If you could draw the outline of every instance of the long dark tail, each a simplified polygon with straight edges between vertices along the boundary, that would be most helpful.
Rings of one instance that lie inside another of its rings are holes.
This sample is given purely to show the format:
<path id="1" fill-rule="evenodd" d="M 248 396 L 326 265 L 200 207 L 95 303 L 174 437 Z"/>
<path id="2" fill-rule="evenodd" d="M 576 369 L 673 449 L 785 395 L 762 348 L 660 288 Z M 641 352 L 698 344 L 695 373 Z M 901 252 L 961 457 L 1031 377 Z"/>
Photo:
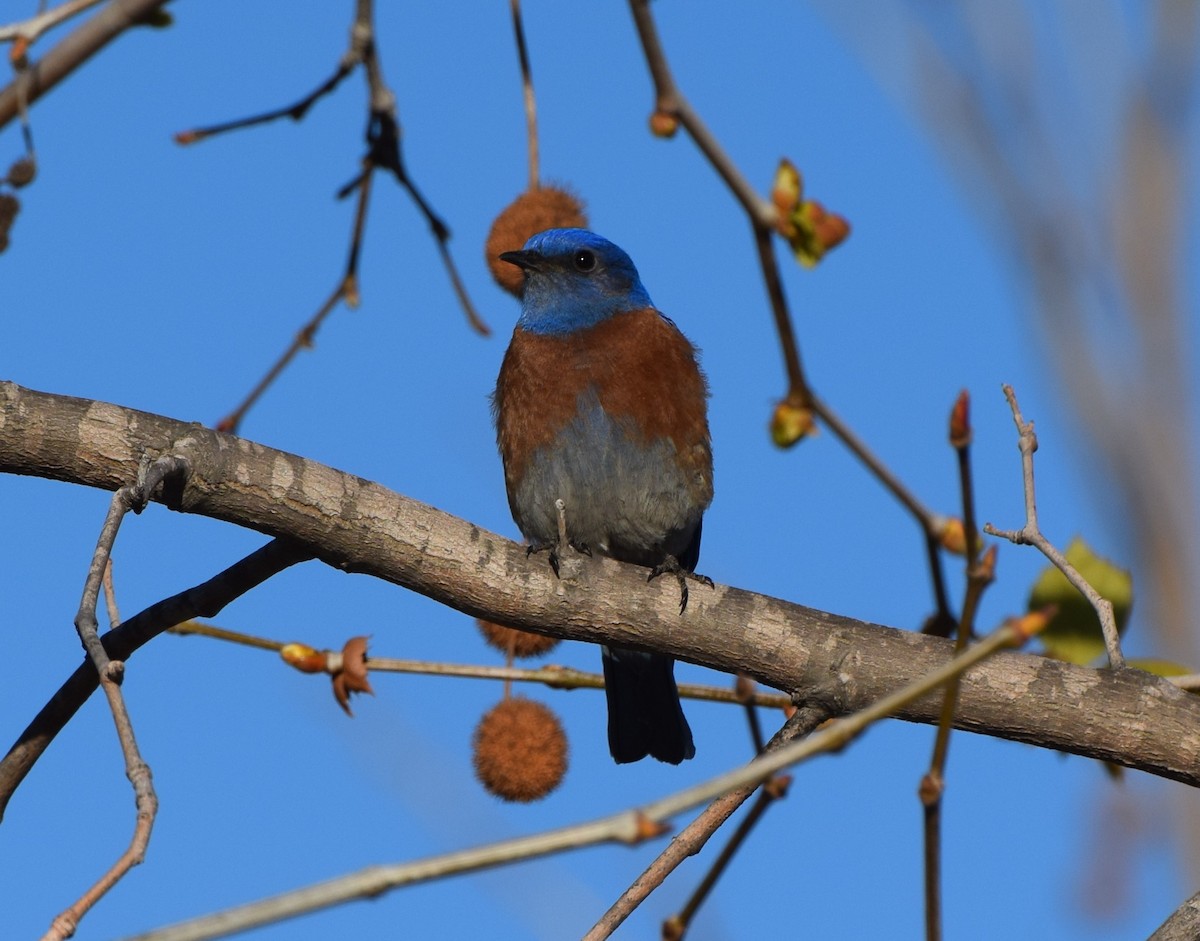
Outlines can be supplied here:
<path id="1" fill-rule="evenodd" d="M 673 765 L 694 757 L 695 749 L 690 729 L 681 707 L 673 672 L 673 659 L 665 655 L 603 647 L 602 652 L 608 710 L 608 736 L 611 755 L 617 763 L 635 762 L 648 755 Z"/>

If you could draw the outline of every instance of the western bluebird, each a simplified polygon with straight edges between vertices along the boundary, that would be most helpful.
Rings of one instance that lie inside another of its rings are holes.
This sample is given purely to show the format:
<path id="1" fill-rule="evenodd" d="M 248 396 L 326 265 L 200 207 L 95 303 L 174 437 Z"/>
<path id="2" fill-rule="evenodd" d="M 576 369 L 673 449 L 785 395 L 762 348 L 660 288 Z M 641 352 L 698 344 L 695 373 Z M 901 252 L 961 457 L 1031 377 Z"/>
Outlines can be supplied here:
<path id="1" fill-rule="evenodd" d="M 712 456 L 706 415 L 707 383 L 697 363 L 696 351 L 671 320 L 655 309 L 628 254 L 612 243 L 584 229 L 551 229 L 532 236 L 521 251 L 504 252 L 500 258 L 524 270 L 523 308 L 499 374 L 493 405 L 510 509 L 531 550 L 550 549 L 552 565 L 557 561 L 558 526 L 557 499 L 564 502 L 568 541 L 578 549 L 653 568 L 651 578 L 668 571 L 680 578 L 682 614 L 687 602 L 686 576 L 712 583 L 692 574 L 698 561 L 703 513 L 713 497 Z M 680 704 L 670 656 L 606 647 L 602 649 L 608 708 L 608 735 L 611 754 L 619 764 L 651 756 L 674 765 L 695 755 L 691 733 Z"/>

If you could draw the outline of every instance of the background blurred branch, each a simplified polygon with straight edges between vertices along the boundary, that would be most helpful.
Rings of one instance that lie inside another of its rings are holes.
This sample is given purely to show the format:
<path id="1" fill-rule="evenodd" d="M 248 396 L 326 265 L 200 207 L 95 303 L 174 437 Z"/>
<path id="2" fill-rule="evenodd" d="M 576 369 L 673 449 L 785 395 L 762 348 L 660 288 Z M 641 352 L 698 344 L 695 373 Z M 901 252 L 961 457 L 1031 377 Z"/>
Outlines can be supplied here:
<path id="1" fill-rule="evenodd" d="M 84 63 L 94 54 L 130 27 L 137 25 L 155 10 L 166 4 L 167 0 L 113 0 L 109 4 L 70 33 L 40 59 L 31 63 L 8 85 L 0 90 L 0 129 L 17 116 L 22 98 L 30 105 Z"/>

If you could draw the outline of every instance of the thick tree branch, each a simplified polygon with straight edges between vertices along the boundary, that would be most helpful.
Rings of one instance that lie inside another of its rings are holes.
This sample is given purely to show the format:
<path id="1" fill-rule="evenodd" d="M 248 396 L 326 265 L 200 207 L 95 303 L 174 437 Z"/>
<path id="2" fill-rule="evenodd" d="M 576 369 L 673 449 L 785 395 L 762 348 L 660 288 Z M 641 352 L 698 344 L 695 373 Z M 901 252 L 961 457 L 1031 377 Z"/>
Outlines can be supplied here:
<path id="1" fill-rule="evenodd" d="M 201 427 L 104 403 L 34 392 L 0 381 L 0 472 L 32 475 L 112 490 L 136 478 L 140 459 L 170 452 L 187 457 L 194 472 L 182 491 L 163 495 L 162 502 L 175 509 L 219 519 L 299 542 L 328 564 L 392 581 L 474 616 L 569 639 L 655 649 L 712 668 L 745 674 L 839 716 L 852 712 L 914 680 L 951 657 L 951 642 L 870 624 L 725 586 L 696 593 L 685 617 L 679 616 L 674 585 L 646 583 L 644 570 L 599 558 L 584 560 L 582 578 L 557 580 L 545 564 L 526 558 L 524 547 L 368 481 L 296 456 Z M 964 676 L 956 727 L 1114 762 L 1194 785 L 1200 784 L 1200 699 L 1140 670 L 1097 671 L 1029 655 L 1001 654 Z M 896 713 L 909 721 L 936 722 L 941 698 L 932 695 Z"/>

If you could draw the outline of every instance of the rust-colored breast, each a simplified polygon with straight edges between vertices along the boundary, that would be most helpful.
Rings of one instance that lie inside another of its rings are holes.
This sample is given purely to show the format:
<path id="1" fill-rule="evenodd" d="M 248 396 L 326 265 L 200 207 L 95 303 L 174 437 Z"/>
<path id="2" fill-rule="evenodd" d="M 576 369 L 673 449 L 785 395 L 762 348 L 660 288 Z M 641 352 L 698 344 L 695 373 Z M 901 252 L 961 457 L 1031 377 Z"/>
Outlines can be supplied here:
<path id="1" fill-rule="evenodd" d="M 604 411 L 615 419 L 624 419 L 648 441 L 666 438 L 673 442 L 680 465 L 703 481 L 698 498 L 706 506 L 712 495 L 711 452 L 706 416 L 707 384 L 697 362 L 695 348 L 672 323 L 650 308 L 618 314 L 591 328 L 564 335 L 540 335 L 517 328 L 503 362 L 494 398 L 499 446 L 504 465 L 509 494 L 524 474 L 529 457 L 548 443 L 575 417 L 580 393 L 593 388 Z"/>

